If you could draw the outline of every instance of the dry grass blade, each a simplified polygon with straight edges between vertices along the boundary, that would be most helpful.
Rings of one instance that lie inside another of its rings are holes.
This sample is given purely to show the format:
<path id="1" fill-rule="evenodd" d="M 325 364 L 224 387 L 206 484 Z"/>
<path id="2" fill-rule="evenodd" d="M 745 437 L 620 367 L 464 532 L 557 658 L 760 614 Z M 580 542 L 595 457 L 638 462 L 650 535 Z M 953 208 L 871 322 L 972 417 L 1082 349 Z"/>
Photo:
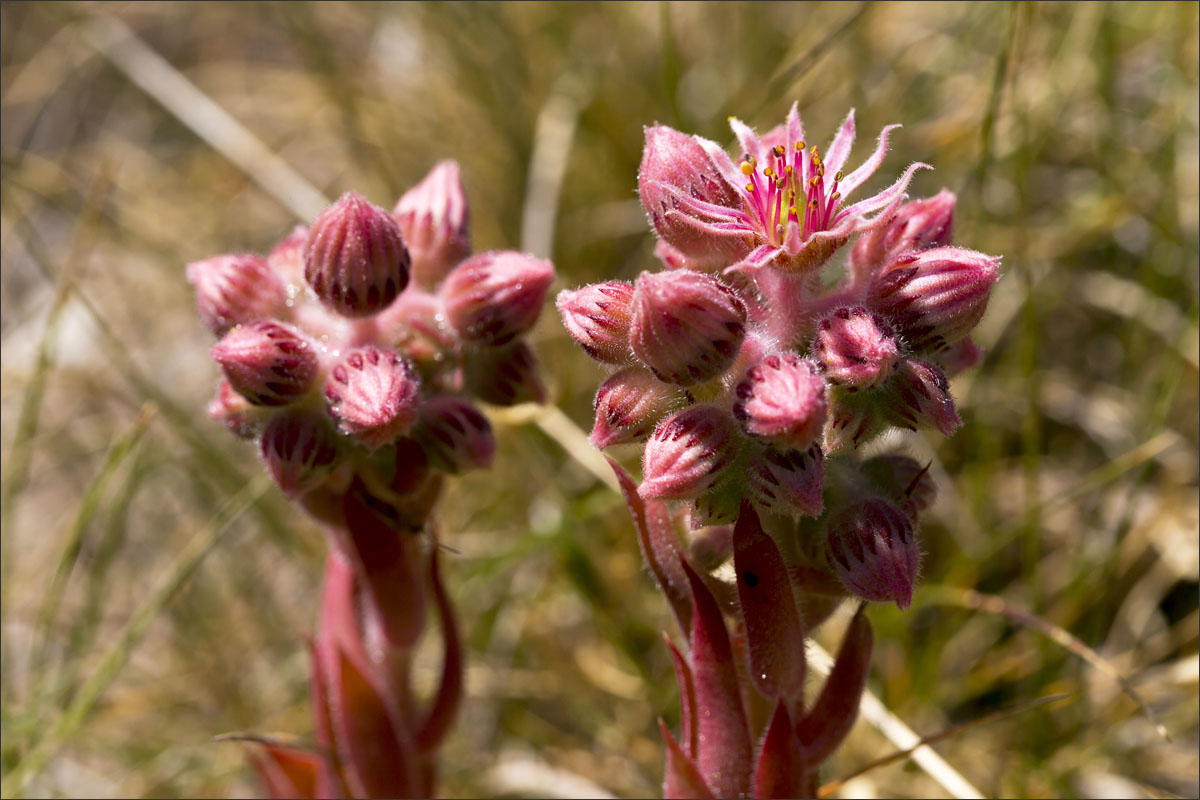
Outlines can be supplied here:
<path id="1" fill-rule="evenodd" d="M 213 101 L 146 44 L 119 19 L 99 14 L 84 25 L 85 39 L 125 74 L 127 78 L 152 97 L 212 147 L 248 174 L 276 200 L 303 220 L 313 219 L 329 204 L 327 199 L 226 111 Z"/>
<path id="2" fill-rule="evenodd" d="M 85 491 L 63 537 L 63 543 L 56 567 L 47 587 L 37 622 L 38 644 L 31 662 L 34 673 L 44 673 L 45 659 L 65 588 L 82 549 L 85 535 L 95 517 L 110 480 L 124 462 L 132 453 L 158 411 L 153 405 L 146 404 L 128 430 L 113 442 L 101 466 Z"/>
<path id="3" fill-rule="evenodd" d="M 875 760 L 854 771 L 848 775 L 820 786 L 818 797 L 823 798 L 830 797 L 849 781 L 870 771 L 910 757 L 918 748 L 932 744 L 958 734 L 982 724 L 1019 714 L 1037 707 L 1066 699 L 1071 696 L 1067 694 L 1058 694 L 1032 700 L 990 713 L 946 729 L 938 733 L 925 737 L 912 747 L 900 750 Z"/>
<path id="4" fill-rule="evenodd" d="M 169 566 L 162 581 L 128 620 L 114 643 L 86 682 L 82 685 L 69 706 L 24 758 L 14 765 L 0 784 L 0 789 L 4 796 L 12 797 L 22 792 L 29 781 L 41 772 L 64 742 L 78 730 L 123 667 L 151 624 L 171 601 L 203 561 L 231 529 L 232 524 L 272 485 L 268 476 L 260 475 L 229 500 L 207 524 L 197 532 Z"/>
<path id="5" fill-rule="evenodd" d="M 1137 705 L 1141 711 L 1154 726 L 1157 733 L 1168 742 L 1172 738 L 1150 707 L 1125 676 L 1105 658 L 1063 628 L 1002 597 L 948 587 L 936 587 L 930 586 L 923 589 L 928 599 L 977 611 L 1003 616 L 1032 629 L 1076 655 L 1118 683 L 1122 689 Z"/>
<path id="6" fill-rule="evenodd" d="M 873 692 L 867 690 L 863 695 L 859 711 L 862 717 L 898 748 L 908 752 L 913 761 L 953 797 L 959 800 L 982 800 L 985 796 L 956 769 L 928 745 L 921 743 L 921 738 L 902 720 L 889 710 Z M 807 652 L 811 666 L 823 676 L 828 675 L 833 665 L 833 657 L 815 641 L 809 640 Z"/>

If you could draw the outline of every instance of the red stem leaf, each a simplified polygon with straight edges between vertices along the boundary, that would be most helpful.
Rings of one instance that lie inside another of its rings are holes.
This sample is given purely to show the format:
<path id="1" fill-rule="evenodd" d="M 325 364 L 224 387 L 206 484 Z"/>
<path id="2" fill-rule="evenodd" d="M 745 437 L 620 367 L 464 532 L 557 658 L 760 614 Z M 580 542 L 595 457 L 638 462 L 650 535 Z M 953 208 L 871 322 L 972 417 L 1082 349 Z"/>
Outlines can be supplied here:
<path id="1" fill-rule="evenodd" d="M 437 693 L 417 733 L 416 743 L 420 753 L 427 753 L 438 746 L 450 728 L 462 699 L 464 686 L 464 659 L 454 610 L 441 579 L 436 545 L 430 557 L 430 579 L 443 640 L 443 662 L 441 679 Z"/>
<path id="2" fill-rule="evenodd" d="M 660 719 L 659 724 L 667 748 L 666 765 L 663 794 L 665 798 L 713 798 L 713 793 L 705 783 L 692 759 L 683 750 L 671 734 L 664 722 Z"/>
<path id="3" fill-rule="evenodd" d="M 758 516 L 747 502 L 742 507 L 733 533 L 735 566 L 740 606 L 745 626 L 752 681 L 766 697 L 773 699 L 783 696 L 791 705 L 802 696 L 805 681 L 804 630 L 794 599 L 786 567 L 774 540 L 764 532 Z"/>
<path id="4" fill-rule="evenodd" d="M 695 758 L 697 754 L 697 714 L 694 678 L 686 660 L 668 636 L 664 632 L 664 638 L 671 654 L 680 693 L 681 711 L 681 733 L 683 748 L 689 757 Z"/>
<path id="5" fill-rule="evenodd" d="M 705 583 L 684 560 L 681 565 L 691 585 L 692 603 L 692 663 L 696 695 L 698 746 L 697 763 L 707 785 L 720 797 L 741 797 L 750 790 L 752 759 L 752 743 L 727 630 L 720 608 Z"/>
<path id="6" fill-rule="evenodd" d="M 805 753 L 794 731 L 786 704 L 781 699 L 777 704 L 769 726 L 762 743 L 756 767 L 755 782 L 755 798 L 783 798 L 806 797 L 807 771 Z"/>
<path id="7" fill-rule="evenodd" d="M 864 612 L 865 604 L 859 609 L 848 628 L 831 671 L 813 708 L 797 724 L 797 734 L 805 750 L 809 766 L 815 766 L 825 760 L 839 745 L 853 726 L 869 672 L 870 659 L 873 643 L 873 633 Z"/>

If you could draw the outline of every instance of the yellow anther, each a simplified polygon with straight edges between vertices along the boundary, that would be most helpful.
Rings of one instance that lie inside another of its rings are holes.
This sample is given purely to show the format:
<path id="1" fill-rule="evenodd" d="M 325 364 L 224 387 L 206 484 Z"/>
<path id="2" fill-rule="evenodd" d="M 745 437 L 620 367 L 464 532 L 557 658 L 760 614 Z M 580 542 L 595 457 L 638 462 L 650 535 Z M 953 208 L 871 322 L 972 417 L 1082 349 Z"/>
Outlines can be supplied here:
<path id="1" fill-rule="evenodd" d="M 818 202 L 814 199 L 809 201 L 809 208 L 814 211 L 818 209 Z"/>
<path id="2" fill-rule="evenodd" d="M 795 143 L 794 148 L 798 151 L 802 151 L 806 149 L 806 144 L 804 140 L 800 140 Z"/>
<path id="3" fill-rule="evenodd" d="M 810 151 L 811 155 L 815 158 L 819 157 L 819 152 L 818 148 L 815 144 Z"/>
<path id="4" fill-rule="evenodd" d="M 814 166 L 820 168 L 823 163 L 819 155 L 814 154 L 811 159 Z"/>
<path id="5" fill-rule="evenodd" d="M 786 151 L 782 145 L 778 145 L 773 148 L 774 154 L 778 157 L 782 157 Z"/>
<path id="6" fill-rule="evenodd" d="M 785 167 L 785 171 L 786 175 L 791 176 L 793 172 L 793 168 L 792 165 L 786 165 Z"/>
<path id="7" fill-rule="evenodd" d="M 798 211 L 796 205 L 790 205 L 789 208 L 789 214 L 794 216 L 798 216 Z"/>
<path id="8" fill-rule="evenodd" d="M 839 200 L 841 196 L 840 192 L 835 192 L 829 199 L 829 204 L 831 205 Z"/>
<path id="9" fill-rule="evenodd" d="M 839 183 L 843 181 L 844 177 L 844 173 L 842 171 L 838 171 L 835 176 L 834 180 Z"/>
<path id="10" fill-rule="evenodd" d="M 763 171 L 765 176 L 769 178 L 774 176 L 775 173 L 771 167 L 766 167 Z"/>
<path id="11" fill-rule="evenodd" d="M 741 166 L 741 170 L 744 174 L 748 176 L 752 174 L 754 170 L 754 168 L 752 164 L 748 162 L 742 162 Z"/>
<path id="12" fill-rule="evenodd" d="M 744 187 L 746 192 L 754 192 L 754 188 L 753 184 L 748 184 Z"/>

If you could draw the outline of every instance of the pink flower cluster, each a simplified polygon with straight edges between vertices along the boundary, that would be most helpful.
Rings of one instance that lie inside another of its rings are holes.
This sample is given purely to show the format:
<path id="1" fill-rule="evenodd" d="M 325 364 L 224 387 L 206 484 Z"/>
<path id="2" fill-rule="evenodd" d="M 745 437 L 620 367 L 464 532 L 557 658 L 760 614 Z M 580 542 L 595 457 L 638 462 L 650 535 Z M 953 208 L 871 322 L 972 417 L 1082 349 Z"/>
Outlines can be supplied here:
<path id="1" fill-rule="evenodd" d="M 737 164 L 713 142 L 662 126 L 649 127 L 639 177 L 639 195 L 659 240 L 657 253 L 668 269 L 641 273 L 633 283 L 610 281 L 560 293 L 556 302 L 567 330 L 591 357 L 616 368 L 597 391 L 591 440 L 597 447 L 643 443 L 642 498 L 688 502 L 691 529 L 734 523 L 744 497 L 766 518 L 814 518 L 824 540 L 810 566 L 838 577 L 849 592 L 865 599 L 909 603 L 917 562 L 915 483 L 927 482 L 916 462 L 896 456 L 858 463 L 853 452 L 889 428 L 931 428 L 949 436 L 962 425 L 948 386 L 947 373 L 972 365 L 980 355 L 967 335 L 981 318 L 999 271 L 999 259 L 950 245 L 955 197 L 946 190 L 929 199 L 905 203 L 905 191 L 919 163 L 884 191 L 851 204 L 848 199 L 882 164 L 892 126 L 884 129 L 872 157 L 847 175 L 842 173 L 856 130 L 851 112 L 824 153 L 808 144 L 795 106 L 784 124 L 761 137 L 737 120 L 731 122 L 743 154 Z M 823 273 L 855 235 L 842 281 L 830 285 Z"/>
<path id="2" fill-rule="evenodd" d="M 868 672 L 873 634 L 860 605 L 816 703 L 805 704 L 805 639 L 846 597 L 909 606 L 919 569 L 918 515 L 932 504 L 936 489 L 924 466 L 902 454 L 865 455 L 861 448 L 889 428 L 931 428 L 950 436 L 961 424 L 946 377 L 980 359 L 969 333 L 983 316 L 1000 259 L 950 245 L 955 197 L 949 192 L 907 203 L 905 191 L 920 164 L 911 165 L 892 186 L 862 200 L 849 199 L 882 164 L 892 126 L 884 129 L 870 159 L 844 174 L 855 132 L 851 112 L 824 153 L 807 141 L 795 106 L 783 124 L 761 137 L 737 120 L 730 120 L 742 154 L 736 164 L 716 143 L 662 126 L 649 127 L 637 185 L 666 269 L 562 292 L 556 301 L 567 330 L 589 355 L 614 369 L 597 391 L 591 441 L 600 448 L 632 443 L 642 448 L 642 482 L 636 483 L 615 464 L 645 558 L 679 621 L 688 650 L 672 649 L 683 708 L 680 738 L 662 727 L 667 746 L 665 792 L 668 797 L 816 797 L 816 771 L 851 729 Z M 731 557 L 737 579 L 731 586 L 710 573 Z M 840 281 L 824 275 L 839 253 L 847 253 Z M 675 508 L 687 522 L 686 545 L 674 527 Z"/>
<path id="3" fill-rule="evenodd" d="M 224 374 L 208 412 L 240 437 L 257 440 L 262 461 L 282 490 L 325 524 L 330 542 L 319 627 L 312 643 L 312 688 L 317 750 L 268 743 L 252 754 L 269 792 L 279 797 L 428 797 L 434 790 L 436 752 L 463 696 L 463 660 L 453 610 L 441 581 L 433 532 L 426 526 L 446 474 L 490 466 L 496 450 L 491 426 L 474 401 L 503 405 L 543 399 L 535 358 L 522 337 L 538 318 L 554 274 L 550 262 L 514 252 L 470 253 L 467 207 L 456 163 L 443 162 L 387 212 L 350 191 L 307 227 L 298 227 L 265 257 L 243 254 L 219 256 L 187 265 L 200 317 L 219 339 L 210 352 Z M 413 691 L 411 659 L 423 633 L 429 608 L 437 615 L 444 662 L 437 690 L 424 701 Z"/>
<path id="4" fill-rule="evenodd" d="M 467 210 L 456 163 L 444 162 L 402 197 L 391 213 L 350 191 L 306 228 L 298 227 L 265 257 L 247 254 L 225 255 L 188 264 L 187 274 L 196 291 L 198 313 L 213 333 L 221 337 L 210 353 L 225 375 L 208 410 L 239 436 L 258 439 L 262 459 L 285 493 L 297 498 L 318 487 L 341 491 L 357 479 L 372 487 L 392 487 L 381 499 L 394 501 L 396 475 L 407 471 L 391 456 L 416 452 L 406 442 L 413 439 L 435 469 L 449 473 L 490 466 L 495 447 L 491 428 L 471 397 L 502 406 L 544 398 L 534 355 L 520 337 L 535 324 L 554 273 L 550 262 L 514 252 L 470 253 Z M 418 528 L 426 515 L 420 508 L 406 516 Z"/>

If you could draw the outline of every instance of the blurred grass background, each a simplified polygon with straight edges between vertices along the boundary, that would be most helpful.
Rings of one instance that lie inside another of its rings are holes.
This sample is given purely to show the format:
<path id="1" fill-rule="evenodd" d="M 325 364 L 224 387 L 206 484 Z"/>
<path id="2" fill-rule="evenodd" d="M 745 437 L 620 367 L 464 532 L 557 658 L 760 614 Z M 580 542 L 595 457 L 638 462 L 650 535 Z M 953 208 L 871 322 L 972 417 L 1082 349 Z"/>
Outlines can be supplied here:
<path id="1" fill-rule="evenodd" d="M 213 741 L 218 733 L 310 733 L 303 636 L 314 624 L 323 546 L 319 529 L 260 482 L 254 452 L 204 416 L 217 376 L 182 273 L 185 262 L 224 252 L 268 250 L 312 204 L 304 192 L 270 186 L 271 165 L 252 152 L 240 167 L 218 152 L 229 126 L 184 123 L 138 85 L 175 69 L 328 197 L 353 187 L 387 208 L 440 157 L 462 162 L 476 249 L 519 247 L 552 254 L 562 287 L 653 269 L 652 242 L 634 192 L 644 125 L 657 121 L 727 142 L 730 113 L 765 131 L 797 100 L 812 139 L 822 144 L 851 105 L 858 109 L 860 160 L 884 123 L 903 123 L 878 185 L 916 159 L 936 165 L 914 181 L 913 196 L 958 191 L 957 243 L 1005 257 L 1005 275 L 979 333 L 985 364 L 953 383 L 967 425 L 953 440 L 906 435 L 891 443 L 933 459 L 943 494 L 925 529 L 924 585 L 911 612 L 872 608 L 878 643 L 872 687 L 893 711 L 924 735 L 1048 694 L 1068 699 L 966 729 L 936 749 L 985 794 L 996 796 L 1197 796 L 1198 289 L 1197 4 L 379 3 L 8 3 L 0 4 L 2 176 L 3 744 L 6 795 L 190 797 L 256 794 L 239 744 Z M 590 454 L 515 413 L 499 419 L 498 468 L 454 482 L 440 507 L 449 578 L 469 638 L 469 700 L 442 762 L 447 795 L 657 794 L 662 772 L 657 716 L 678 722 L 673 674 L 659 635 L 669 617 L 640 561 L 623 502 L 581 464 Z M 963 588 L 1002 596 L 1080 638 L 1129 678 L 1173 736 L 1166 742 L 1112 679 L 1022 624 L 956 603 Z M 572 345 L 549 308 L 535 335 L 555 404 L 586 431 L 600 370 Z M 853 779 L 845 795 L 944 796 L 944 790 L 907 761 Z M 840 778 L 894 747 L 862 721 L 825 778 Z M 131 30 L 166 63 L 145 60 L 113 20 Z"/>

